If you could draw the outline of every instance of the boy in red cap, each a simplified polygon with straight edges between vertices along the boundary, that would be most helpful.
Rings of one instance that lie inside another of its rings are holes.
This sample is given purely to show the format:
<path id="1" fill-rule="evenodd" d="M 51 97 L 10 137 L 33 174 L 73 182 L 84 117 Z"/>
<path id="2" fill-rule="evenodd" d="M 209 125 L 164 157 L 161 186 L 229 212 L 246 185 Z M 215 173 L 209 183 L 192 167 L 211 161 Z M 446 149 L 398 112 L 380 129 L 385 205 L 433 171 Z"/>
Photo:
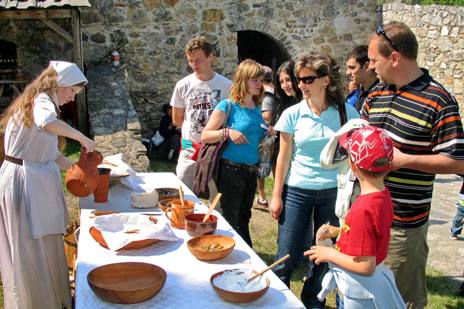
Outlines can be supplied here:
<path id="1" fill-rule="evenodd" d="M 348 132 L 340 137 L 339 144 L 348 151 L 350 168 L 359 180 L 361 192 L 349 211 L 345 222 L 341 228 L 328 225 L 322 226 L 317 236 L 317 241 L 340 236 L 334 248 L 321 246 L 314 246 L 304 253 L 317 264 L 324 262 L 331 262 L 331 269 L 323 279 L 322 290 L 317 297 L 321 300 L 337 286 L 346 308 L 406 308 L 404 303 L 396 287 L 392 272 L 384 266 L 383 262 L 386 257 L 390 236 L 390 228 L 393 218 L 393 208 L 390 193 L 384 185 L 384 177 L 390 170 L 393 157 L 393 144 L 391 138 L 381 129 L 370 126 L 366 126 L 355 131 Z"/>

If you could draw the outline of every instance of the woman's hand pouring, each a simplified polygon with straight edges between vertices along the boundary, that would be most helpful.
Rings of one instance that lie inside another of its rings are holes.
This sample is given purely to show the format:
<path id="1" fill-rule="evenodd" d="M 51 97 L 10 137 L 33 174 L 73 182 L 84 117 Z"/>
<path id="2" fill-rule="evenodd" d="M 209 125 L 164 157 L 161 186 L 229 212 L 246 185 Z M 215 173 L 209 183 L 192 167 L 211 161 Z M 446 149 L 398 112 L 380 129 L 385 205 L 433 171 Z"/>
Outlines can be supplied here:
<path id="1" fill-rule="evenodd" d="M 83 134 L 81 138 L 79 141 L 82 147 L 85 148 L 86 152 L 86 153 L 90 153 L 94 151 L 96 146 L 96 142 L 88 138 L 84 135 Z"/>

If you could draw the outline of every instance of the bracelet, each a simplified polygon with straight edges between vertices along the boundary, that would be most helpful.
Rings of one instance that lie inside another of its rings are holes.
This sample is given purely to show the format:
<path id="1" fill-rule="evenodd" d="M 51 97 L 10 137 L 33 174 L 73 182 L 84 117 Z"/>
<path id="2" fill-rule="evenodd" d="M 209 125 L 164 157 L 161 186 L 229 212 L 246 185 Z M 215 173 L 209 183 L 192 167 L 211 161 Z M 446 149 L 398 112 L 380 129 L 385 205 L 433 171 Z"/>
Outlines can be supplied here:
<path id="1" fill-rule="evenodd" d="M 228 129 L 227 127 L 223 129 L 223 138 L 225 142 L 229 137 L 229 127 Z"/>

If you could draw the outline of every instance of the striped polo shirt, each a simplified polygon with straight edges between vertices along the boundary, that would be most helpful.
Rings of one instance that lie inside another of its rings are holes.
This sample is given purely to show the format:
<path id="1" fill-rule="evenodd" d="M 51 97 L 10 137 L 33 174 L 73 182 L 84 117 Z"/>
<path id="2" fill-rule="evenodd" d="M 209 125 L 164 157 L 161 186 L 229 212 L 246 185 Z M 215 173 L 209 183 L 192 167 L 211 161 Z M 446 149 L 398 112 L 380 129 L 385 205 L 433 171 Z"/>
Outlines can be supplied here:
<path id="1" fill-rule="evenodd" d="M 362 110 L 362 117 L 368 120 L 371 125 L 385 129 L 391 137 L 396 147 L 406 154 L 421 155 L 441 154 L 454 159 L 464 160 L 464 135 L 458 105 L 454 97 L 447 92 L 444 87 L 435 81 L 429 74 L 427 70 L 422 69 L 424 74 L 412 82 L 398 89 L 393 85 L 387 85 L 381 82 L 371 90 Z M 393 226 L 402 227 L 418 227 L 427 222 L 430 210 L 435 175 L 411 169 L 400 169 L 389 173 L 385 179 L 385 184 L 390 190 L 394 206 L 394 219 Z"/>

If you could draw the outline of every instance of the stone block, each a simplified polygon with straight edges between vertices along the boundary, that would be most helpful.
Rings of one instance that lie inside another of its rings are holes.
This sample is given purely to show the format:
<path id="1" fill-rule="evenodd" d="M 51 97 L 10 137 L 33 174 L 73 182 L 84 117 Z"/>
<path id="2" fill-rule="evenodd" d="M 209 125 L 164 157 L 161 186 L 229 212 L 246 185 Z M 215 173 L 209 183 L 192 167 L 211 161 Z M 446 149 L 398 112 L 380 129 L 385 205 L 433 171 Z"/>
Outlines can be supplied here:
<path id="1" fill-rule="evenodd" d="M 146 9 L 151 10 L 157 9 L 161 7 L 161 0 L 144 0 L 143 2 Z"/>
<path id="2" fill-rule="evenodd" d="M 224 18 L 224 11 L 216 9 L 210 9 L 203 11 L 202 18 L 202 22 L 205 23 L 210 23 L 222 21 Z"/>

